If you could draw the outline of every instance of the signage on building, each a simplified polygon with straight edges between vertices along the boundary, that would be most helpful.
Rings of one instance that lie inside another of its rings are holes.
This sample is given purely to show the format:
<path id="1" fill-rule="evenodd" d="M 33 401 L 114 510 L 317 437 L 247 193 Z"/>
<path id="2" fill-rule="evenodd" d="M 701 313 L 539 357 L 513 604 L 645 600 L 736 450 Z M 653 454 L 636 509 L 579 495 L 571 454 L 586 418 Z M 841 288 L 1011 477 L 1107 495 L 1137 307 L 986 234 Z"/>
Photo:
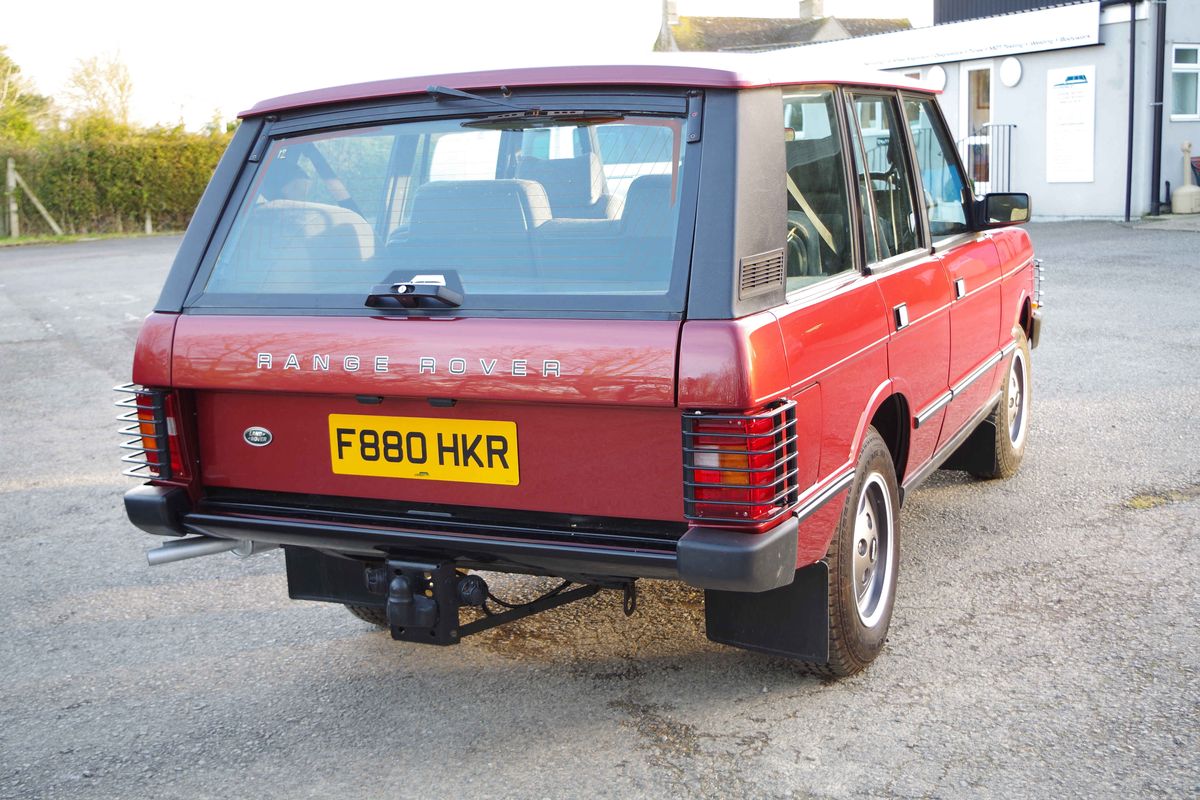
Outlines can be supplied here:
<path id="1" fill-rule="evenodd" d="M 805 49 L 819 49 L 823 56 L 852 60 L 874 69 L 893 69 L 911 66 L 954 62 L 1099 44 L 1100 40 L 1100 1 L 1089 2 L 901 31 L 886 34 L 807 45 Z"/>
<path id="2" fill-rule="evenodd" d="M 1092 182 L 1094 177 L 1095 123 L 1095 65 L 1052 69 L 1047 71 L 1046 116 L 1046 181 L 1050 183 Z"/>

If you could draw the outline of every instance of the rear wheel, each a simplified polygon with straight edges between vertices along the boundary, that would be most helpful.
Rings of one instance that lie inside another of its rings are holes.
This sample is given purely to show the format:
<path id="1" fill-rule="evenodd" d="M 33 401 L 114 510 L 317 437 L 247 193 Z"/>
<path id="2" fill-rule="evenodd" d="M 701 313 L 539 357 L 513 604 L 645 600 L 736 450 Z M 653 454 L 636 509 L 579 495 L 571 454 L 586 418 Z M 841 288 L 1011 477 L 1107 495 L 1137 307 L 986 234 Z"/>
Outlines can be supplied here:
<path id="1" fill-rule="evenodd" d="M 382 607 L 368 606 L 359 606 L 346 604 L 345 607 L 351 614 L 361 620 L 381 628 L 389 628 L 386 609 Z"/>
<path id="2" fill-rule="evenodd" d="M 829 569 L 829 662 L 823 665 L 811 665 L 818 673 L 846 677 L 859 672 L 875 659 L 884 645 L 893 609 L 899 561 L 897 515 L 900 506 L 896 475 L 890 452 L 880 434 L 872 426 L 868 431 L 858 462 L 850 493 L 826 558 Z"/>

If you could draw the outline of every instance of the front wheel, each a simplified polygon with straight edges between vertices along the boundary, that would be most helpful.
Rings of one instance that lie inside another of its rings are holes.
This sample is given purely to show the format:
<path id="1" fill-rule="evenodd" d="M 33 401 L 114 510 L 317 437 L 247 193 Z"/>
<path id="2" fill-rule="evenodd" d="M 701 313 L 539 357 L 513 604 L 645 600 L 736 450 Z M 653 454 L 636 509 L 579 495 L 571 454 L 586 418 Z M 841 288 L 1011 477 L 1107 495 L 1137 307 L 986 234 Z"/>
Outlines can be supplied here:
<path id="1" fill-rule="evenodd" d="M 884 645 L 893 609 L 899 562 L 897 514 L 900 506 L 897 480 L 891 454 L 879 433 L 872 426 L 867 432 L 848 499 L 826 557 L 829 569 L 829 661 L 823 665 L 811 665 L 819 672 L 841 677 L 857 673 L 874 660 Z"/>
<path id="2" fill-rule="evenodd" d="M 1015 333 L 1016 346 L 1010 359 L 1000 401 L 985 423 L 994 428 L 993 457 L 987 460 L 987 468 L 972 470 L 972 474 L 982 479 L 1007 479 L 1016 473 L 1022 460 L 1028 435 L 1031 408 L 1030 347 L 1024 331 L 1018 328 Z"/>

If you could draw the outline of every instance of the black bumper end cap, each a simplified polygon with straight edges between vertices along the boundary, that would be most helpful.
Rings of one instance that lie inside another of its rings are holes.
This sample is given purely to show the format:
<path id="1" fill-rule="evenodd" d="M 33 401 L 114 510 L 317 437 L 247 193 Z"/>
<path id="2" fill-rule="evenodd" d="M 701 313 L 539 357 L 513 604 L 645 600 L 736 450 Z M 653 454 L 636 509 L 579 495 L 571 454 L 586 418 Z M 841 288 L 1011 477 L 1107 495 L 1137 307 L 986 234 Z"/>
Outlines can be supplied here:
<path id="1" fill-rule="evenodd" d="M 146 484 L 129 490 L 124 496 L 125 508 L 130 521 L 137 527 L 148 533 L 161 536 L 181 536 L 187 533 L 182 523 L 182 516 L 191 510 L 191 502 L 186 490 L 179 487 L 169 487 Z"/>
<path id="2" fill-rule="evenodd" d="M 788 585 L 795 579 L 799 522 L 795 517 L 790 517 L 776 527 L 761 533 L 744 533 L 731 529 L 699 527 L 690 528 L 678 542 L 676 557 L 679 576 L 685 583 L 699 588 L 741 592 L 762 592 Z"/>

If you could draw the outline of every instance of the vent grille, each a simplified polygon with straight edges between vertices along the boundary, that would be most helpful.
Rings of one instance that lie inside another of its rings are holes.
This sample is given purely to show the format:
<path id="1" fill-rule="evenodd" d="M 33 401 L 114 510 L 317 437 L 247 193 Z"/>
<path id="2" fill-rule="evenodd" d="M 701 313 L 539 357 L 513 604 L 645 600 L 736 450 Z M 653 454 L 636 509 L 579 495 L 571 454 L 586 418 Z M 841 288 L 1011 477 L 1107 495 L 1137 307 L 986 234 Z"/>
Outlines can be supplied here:
<path id="1" fill-rule="evenodd" d="M 166 410 L 166 397 L 164 392 L 143 388 L 133 383 L 114 387 L 116 392 L 126 395 L 114 404 L 125 412 L 116 418 L 122 425 L 118 432 L 123 439 L 119 447 L 127 453 L 120 460 L 126 467 L 121 474 L 134 478 L 167 480 L 172 477 L 169 443 L 170 423 Z"/>
<path id="2" fill-rule="evenodd" d="M 785 267 L 784 252 L 781 248 L 756 255 L 743 257 L 739 262 L 739 299 L 745 299 L 769 293 L 785 285 Z"/>

